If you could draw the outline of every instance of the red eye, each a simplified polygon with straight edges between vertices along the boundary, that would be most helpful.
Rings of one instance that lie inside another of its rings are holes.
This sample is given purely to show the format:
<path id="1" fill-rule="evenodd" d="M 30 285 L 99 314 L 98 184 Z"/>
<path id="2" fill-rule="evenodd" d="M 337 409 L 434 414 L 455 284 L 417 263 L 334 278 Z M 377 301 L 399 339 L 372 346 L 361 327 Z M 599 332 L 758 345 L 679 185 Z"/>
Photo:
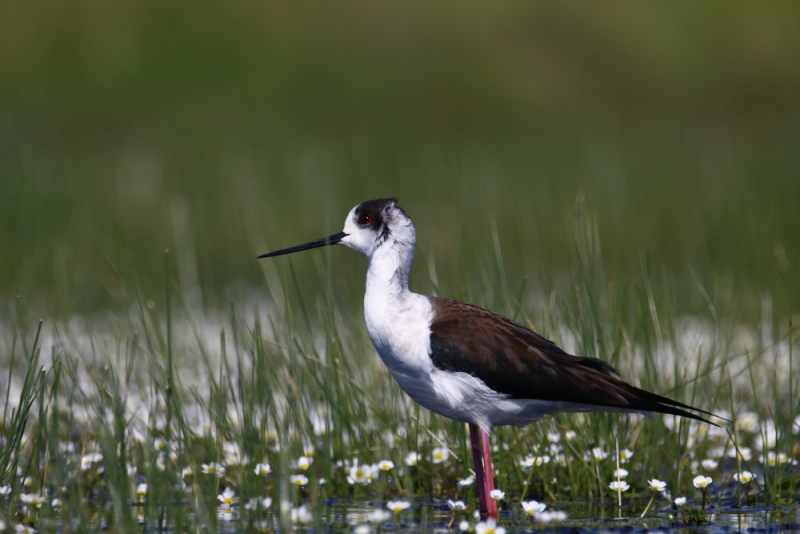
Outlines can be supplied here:
<path id="1" fill-rule="evenodd" d="M 373 217 L 370 215 L 364 214 L 359 217 L 358 222 L 359 224 L 364 226 L 367 225 L 371 224 L 373 221 Z"/>

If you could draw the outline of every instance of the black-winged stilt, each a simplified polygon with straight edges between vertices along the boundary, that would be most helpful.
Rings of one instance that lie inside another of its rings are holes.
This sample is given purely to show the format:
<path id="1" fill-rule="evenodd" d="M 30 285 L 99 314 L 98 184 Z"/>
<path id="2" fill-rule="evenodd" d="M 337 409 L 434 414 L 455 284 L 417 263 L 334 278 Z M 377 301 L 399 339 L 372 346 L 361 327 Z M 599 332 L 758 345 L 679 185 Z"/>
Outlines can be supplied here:
<path id="1" fill-rule="evenodd" d="M 367 257 L 368 264 L 364 311 L 368 333 L 383 362 L 404 391 L 418 403 L 434 412 L 469 425 L 482 516 L 497 517 L 497 505 L 489 495 L 494 487 L 489 435 L 493 427 L 503 425 L 524 426 L 547 415 L 562 412 L 666 413 L 707 421 L 685 410 L 701 410 L 637 388 L 623 381 L 612 366 L 598 358 L 570 356 L 553 343 L 520 324 L 483 308 L 454 300 L 415 294 L 408 289 L 408 278 L 414 254 L 416 234 L 412 221 L 394 199 L 377 199 L 361 203 L 348 213 L 343 231 L 326 238 L 259 256 L 265 258 L 341 243 Z"/>

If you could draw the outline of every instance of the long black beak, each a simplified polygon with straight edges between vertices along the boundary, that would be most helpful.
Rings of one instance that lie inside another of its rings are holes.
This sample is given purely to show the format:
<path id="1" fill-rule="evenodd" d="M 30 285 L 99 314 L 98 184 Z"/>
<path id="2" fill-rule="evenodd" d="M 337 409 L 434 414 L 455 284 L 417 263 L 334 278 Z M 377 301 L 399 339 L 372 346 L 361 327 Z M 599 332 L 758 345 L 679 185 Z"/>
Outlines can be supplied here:
<path id="1" fill-rule="evenodd" d="M 340 232 L 325 238 L 319 239 L 311 242 L 296 246 L 268 253 L 258 256 L 259 259 L 264 258 L 278 256 L 311 249 L 339 243 L 342 239 L 348 235 L 346 232 Z"/>

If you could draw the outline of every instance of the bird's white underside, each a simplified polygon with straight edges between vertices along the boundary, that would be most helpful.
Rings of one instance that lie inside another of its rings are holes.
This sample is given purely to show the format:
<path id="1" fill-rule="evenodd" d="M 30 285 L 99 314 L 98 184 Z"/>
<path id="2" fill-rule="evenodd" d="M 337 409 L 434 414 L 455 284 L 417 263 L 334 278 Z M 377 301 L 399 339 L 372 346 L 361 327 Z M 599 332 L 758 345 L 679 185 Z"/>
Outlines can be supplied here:
<path id="1" fill-rule="evenodd" d="M 362 228 L 356 223 L 355 208 L 348 214 L 343 232 L 349 234 L 340 242 L 366 256 L 369 260 L 364 307 L 366 326 L 372 342 L 389 371 L 404 391 L 418 403 L 434 412 L 455 420 L 474 424 L 489 432 L 493 426 L 508 425 L 524 426 L 552 413 L 567 412 L 611 411 L 605 408 L 589 405 L 548 401 L 512 399 L 491 389 L 481 380 L 467 373 L 443 371 L 435 367 L 430 357 L 430 325 L 433 318 L 433 310 L 428 297 L 411 292 L 408 288 L 408 276 L 413 258 L 416 236 L 412 221 L 397 209 L 392 215 L 390 234 L 385 243 L 371 230 Z"/>

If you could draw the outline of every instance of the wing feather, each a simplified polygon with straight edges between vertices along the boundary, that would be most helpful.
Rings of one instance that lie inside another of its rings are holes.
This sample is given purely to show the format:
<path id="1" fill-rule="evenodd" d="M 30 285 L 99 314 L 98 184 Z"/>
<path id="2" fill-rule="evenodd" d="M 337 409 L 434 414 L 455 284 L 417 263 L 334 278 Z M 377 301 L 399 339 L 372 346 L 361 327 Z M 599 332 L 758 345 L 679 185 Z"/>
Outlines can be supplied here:
<path id="1" fill-rule="evenodd" d="M 685 410 L 700 410 L 662 396 L 639 389 L 623 381 L 614 367 L 596 358 L 574 356 L 565 352 L 554 343 L 520 324 L 484 308 L 453 300 L 429 296 L 436 316 L 431 326 L 431 357 L 435 366 L 444 370 L 465 372 L 480 379 L 491 388 L 512 398 L 574 403 L 634 411 L 659 412 L 706 420 Z"/>

